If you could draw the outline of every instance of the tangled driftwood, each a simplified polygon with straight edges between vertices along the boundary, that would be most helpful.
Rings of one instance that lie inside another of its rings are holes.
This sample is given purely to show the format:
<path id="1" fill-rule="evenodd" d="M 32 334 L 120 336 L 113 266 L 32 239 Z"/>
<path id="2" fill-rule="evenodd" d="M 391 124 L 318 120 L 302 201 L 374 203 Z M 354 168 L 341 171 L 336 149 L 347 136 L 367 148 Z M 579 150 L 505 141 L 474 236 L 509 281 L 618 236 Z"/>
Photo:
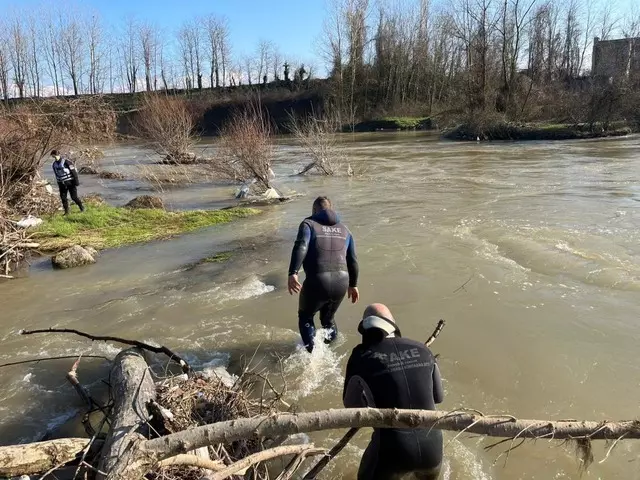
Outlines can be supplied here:
<path id="1" fill-rule="evenodd" d="M 359 428 L 433 428 L 503 438 L 487 448 L 509 442 L 511 451 L 515 440 L 538 439 L 575 441 L 589 456 L 591 440 L 608 440 L 613 442 L 607 455 L 620 440 L 640 438 L 640 422 L 636 420 L 620 421 L 526 420 L 507 415 L 487 415 L 468 409 L 445 411 L 378 409 L 372 408 L 338 409 L 301 413 L 275 410 L 283 395 L 268 382 L 273 393 L 269 402 L 248 395 L 249 385 L 261 377 L 255 375 L 226 382 L 215 376 L 209 379 L 189 369 L 188 374 L 155 382 L 145 357 L 144 347 L 134 347 L 121 352 L 114 361 L 110 376 L 111 398 L 107 405 L 100 405 L 79 383 L 77 372 L 78 362 L 71 368 L 69 380 L 88 407 L 105 413 L 100 427 L 91 433 L 91 438 L 75 438 L 0 448 L 0 476 L 41 473 L 65 465 L 76 465 L 76 475 L 95 474 L 101 480 L 153 478 L 191 478 L 220 480 L 246 474 L 255 479 L 269 479 L 270 470 L 264 465 L 274 458 L 289 457 L 289 462 L 277 475 L 277 480 L 290 479 L 303 465 L 306 457 L 323 454 L 328 461 L 346 444 Z M 282 445 L 293 434 L 343 428 L 351 429 L 330 453 L 310 445 Z M 90 339 L 108 339 L 127 344 L 141 343 L 113 337 L 100 337 L 72 331 Z M 313 468 L 304 478 L 316 478 L 326 460 Z M 110 424 L 106 437 L 99 432 L 106 421 Z M 433 342 L 443 325 L 442 321 L 427 343 Z M 181 357 L 154 347 L 157 352 L 176 358 Z"/>

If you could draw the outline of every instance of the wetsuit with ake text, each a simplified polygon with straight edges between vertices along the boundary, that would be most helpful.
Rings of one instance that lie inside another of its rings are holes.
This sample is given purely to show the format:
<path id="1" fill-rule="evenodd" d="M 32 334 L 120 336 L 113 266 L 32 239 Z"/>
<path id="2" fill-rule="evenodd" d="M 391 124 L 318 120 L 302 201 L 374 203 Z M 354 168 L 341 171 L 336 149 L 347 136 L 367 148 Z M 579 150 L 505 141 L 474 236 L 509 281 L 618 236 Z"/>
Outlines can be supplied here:
<path id="1" fill-rule="evenodd" d="M 335 314 L 346 294 L 349 287 L 356 287 L 358 278 L 358 266 L 353 237 L 346 226 L 342 224 L 334 211 L 326 209 L 308 218 L 301 223 L 293 250 L 289 270 L 289 276 L 297 274 L 302 266 L 305 272 L 305 279 L 300 293 L 298 315 L 299 327 L 303 342 L 308 351 L 312 351 L 315 332 L 314 316 L 319 311 L 321 325 L 330 331 L 327 342 L 333 341 L 338 334 L 334 319 Z"/>
<path id="2" fill-rule="evenodd" d="M 364 407 L 435 410 L 435 404 L 443 401 L 443 391 L 439 370 L 433 354 L 424 344 L 400 337 L 389 337 L 380 341 L 356 346 L 353 350 L 347 366 L 343 399 L 346 408 Z M 384 429 L 374 429 L 370 443 L 363 455 L 358 473 L 358 480 L 386 480 L 402 478 L 409 473 L 422 480 L 434 480 L 438 478 L 443 454 L 443 441 L 441 431 L 434 429 Z"/>

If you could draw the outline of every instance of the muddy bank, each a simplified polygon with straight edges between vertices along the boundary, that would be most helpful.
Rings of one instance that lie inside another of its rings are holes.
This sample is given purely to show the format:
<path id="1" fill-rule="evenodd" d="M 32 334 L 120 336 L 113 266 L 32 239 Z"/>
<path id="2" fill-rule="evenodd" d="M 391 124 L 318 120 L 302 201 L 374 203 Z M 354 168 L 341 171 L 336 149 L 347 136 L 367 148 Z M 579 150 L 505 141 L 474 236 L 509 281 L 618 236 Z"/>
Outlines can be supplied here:
<path id="1" fill-rule="evenodd" d="M 542 140 L 547 141 L 566 140 L 587 139 L 626 136 L 639 130 L 631 125 L 621 124 L 606 129 L 599 125 L 593 126 L 586 124 L 531 124 L 497 123 L 481 127 L 476 125 L 462 124 L 443 133 L 443 138 L 450 140 L 466 141 L 489 140 L 504 140 L 523 141 Z"/>

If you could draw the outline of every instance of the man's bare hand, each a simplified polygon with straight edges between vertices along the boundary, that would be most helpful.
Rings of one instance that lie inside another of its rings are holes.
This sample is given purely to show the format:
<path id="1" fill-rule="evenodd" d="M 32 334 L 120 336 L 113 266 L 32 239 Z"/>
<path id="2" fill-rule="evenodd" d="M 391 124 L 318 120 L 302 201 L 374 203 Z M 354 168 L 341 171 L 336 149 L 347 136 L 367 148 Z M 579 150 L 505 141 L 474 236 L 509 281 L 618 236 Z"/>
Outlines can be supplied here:
<path id="1" fill-rule="evenodd" d="M 348 290 L 348 298 L 352 300 L 351 301 L 354 305 L 359 299 L 359 291 L 357 287 L 349 287 Z"/>
<path id="2" fill-rule="evenodd" d="M 301 289 L 301 285 L 298 279 L 298 275 L 294 274 L 295 275 L 290 275 L 288 278 L 288 290 L 291 295 L 295 293 L 299 293 Z"/>

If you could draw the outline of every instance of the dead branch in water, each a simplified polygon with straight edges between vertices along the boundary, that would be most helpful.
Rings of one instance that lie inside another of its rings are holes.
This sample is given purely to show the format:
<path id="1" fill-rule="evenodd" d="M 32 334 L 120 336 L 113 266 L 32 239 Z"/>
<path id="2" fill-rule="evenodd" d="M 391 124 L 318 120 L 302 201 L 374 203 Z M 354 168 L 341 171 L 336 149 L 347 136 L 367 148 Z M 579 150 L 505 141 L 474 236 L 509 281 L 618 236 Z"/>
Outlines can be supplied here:
<path id="1" fill-rule="evenodd" d="M 79 356 L 77 355 L 64 355 L 66 356 L 49 357 L 11 362 L 0 365 L 0 368 L 25 364 L 34 363 L 38 363 L 44 361 L 58 360 L 76 358 Z M 82 355 L 83 358 L 97 358 L 105 360 L 112 360 L 107 357 L 99 355 Z"/>
<path id="2" fill-rule="evenodd" d="M 266 461 L 283 456 L 292 455 L 298 455 L 304 452 L 308 454 L 320 454 L 326 451 L 323 449 L 317 449 L 311 444 L 282 446 L 255 453 L 235 463 L 211 476 L 211 480 L 224 480 L 235 474 L 242 473 L 253 466 Z"/>
<path id="3" fill-rule="evenodd" d="M 311 480 L 316 478 L 317 476 L 332 459 L 340 453 L 357 433 L 360 428 L 351 428 L 328 453 L 325 457 L 320 460 L 304 477 L 303 480 Z M 437 338 L 442 331 L 445 325 L 445 321 L 440 318 L 434 330 L 425 343 L 425 346 L 429 347 Z"/>
<path id="4" fill-rule="evenodd" d="M 118 337 L 108 336 L 98 336 L 89 334 L 75 329 L 57 328 L 47 328 L 49 329 L 26 330 L 21 330 L 20 335 L 27 335 L 47 333 L 68 333 L 77 335 L 95 341 L 115 342 L 140 348 L 151 352 L 165 355 L 180 365 L 184 373 L 190 373 L 192 370 L 188 363 L 180 356 L 165 346 L 155 346 L 135 340 L 131 340 Z"/>
<path id="5" fill-rule="evenodd" d="M 89 409 L 96 407 L 99 409 L 104 409 L 103 405 L 95 400 L 84 386 L 81 385 L 78 379 L 77 372 L 78 367 L 82 357 L 81 355 L 73 365 L 71 369 L 66 375 L 66 379 L 73 387 L 81 398 L 87 405 Z"/>

